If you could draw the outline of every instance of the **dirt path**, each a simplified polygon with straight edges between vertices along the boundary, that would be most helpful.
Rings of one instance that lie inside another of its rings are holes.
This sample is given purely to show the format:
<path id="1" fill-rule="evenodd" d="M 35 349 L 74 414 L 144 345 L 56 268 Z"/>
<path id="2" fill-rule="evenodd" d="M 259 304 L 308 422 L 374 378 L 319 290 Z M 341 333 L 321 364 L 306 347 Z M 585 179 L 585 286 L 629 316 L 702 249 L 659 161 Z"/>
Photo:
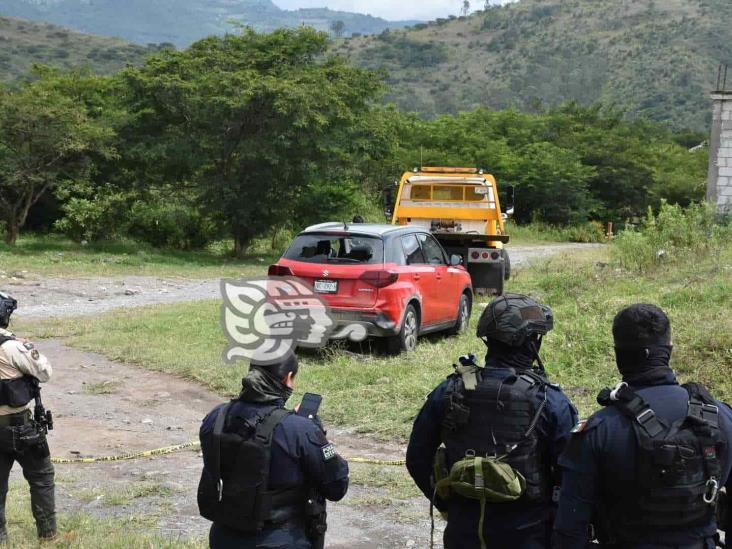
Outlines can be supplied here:
<path id="1" fill-rule="evenodd" d="M 165 278 L 134 276 L 118 278 L 103 277 L 87 278 L 43 278 L 32 273 L 21 272 L 7 274 L 0 278 L 0 287 L 19 301 L 21 307 L 16 314 L 17 318 L 37 319 L 97 314 L 119 308 L 129 308 L 155 304 L 186 302 L 220 297 L 219 280 L 195 280 L 169 277 Z M 561 252 L 590 247 L 595 245 L 565 243 L 539 246 L 514 247 L 509 250 L 513 268 L 521 268 L 534 260 L 547 257 Z"/>
<path id="2" fill-rule="evenodd" d="M 38 345 L 54 364 L 54 380 L 44 388 L 44 403 L 55 412 L 55 429 L 49 437 L 53 456 L 65 458 L 122 454 L 184 443 L 196 439 L 201 418 L 223 398 L 185 380 L 110 361 L 99 355 L 82 352 L 65 346 L 61 340 L 45 340 Z M 87 464 L 57 465 L 59 510 L 78 511 L 101 515 L 145 515 L 168 536 L 205 536 L 209 523 L 198 516 L 195 493 L 201 469 L 201 458 L 198 450 L 188 450 L 170 455 L 137 460 Z M 426 547 L 429 529 L 426 501 L 416 498 L 396 501 L 388 497 L 387 491 L 353 486 L 345 500 L 329 507 L 328 548 L 369 548 Z M 383 444 L 363 435 L 356 436 L 342 429 L 330 429 L 329 435 L 344 456 L 359 456 L 390 460 L 403 459 L 403 449 L 397 445 Z"/>

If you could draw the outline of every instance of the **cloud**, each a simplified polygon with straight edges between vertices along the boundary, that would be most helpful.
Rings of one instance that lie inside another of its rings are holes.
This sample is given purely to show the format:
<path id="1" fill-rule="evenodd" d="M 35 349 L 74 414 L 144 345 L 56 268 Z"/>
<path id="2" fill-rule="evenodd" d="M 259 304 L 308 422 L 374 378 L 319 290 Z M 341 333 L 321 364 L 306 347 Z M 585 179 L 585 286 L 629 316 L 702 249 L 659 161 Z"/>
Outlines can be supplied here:
<path id="1" fill-rule="evenodd" d="M 419 20 L 429 20 L 450 15 L 458 15 L 462 7 L 462 0 L 404 0 L 397 2 L 393 0 L 274 0 L 275 4 L 284 9 L 295 9 L 303 7 L 322 7 L 326 6 L 331 9 L 369 14 L 392 20 L 414 19 Z M 471 5 L 477 9 L 483 7 L 485 0 L 472 0 Z"/>

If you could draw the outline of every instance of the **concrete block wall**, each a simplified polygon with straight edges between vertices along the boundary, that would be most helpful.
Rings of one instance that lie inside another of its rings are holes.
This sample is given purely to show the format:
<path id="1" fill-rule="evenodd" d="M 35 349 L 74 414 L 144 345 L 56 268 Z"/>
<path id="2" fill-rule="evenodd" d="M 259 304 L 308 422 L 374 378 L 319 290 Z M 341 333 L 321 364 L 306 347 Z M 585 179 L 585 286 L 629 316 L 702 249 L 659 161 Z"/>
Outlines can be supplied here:
<path id="1" fill-rule="evenodd" d="M 716 92 L 712 94 L 713 104 L 713 111 L 712 134 L 710 142 L 710 157 L 708 187 L 707 199 L 716 205 L 720 214 L 732 214 L 732 91 L 729 92 Z"/>

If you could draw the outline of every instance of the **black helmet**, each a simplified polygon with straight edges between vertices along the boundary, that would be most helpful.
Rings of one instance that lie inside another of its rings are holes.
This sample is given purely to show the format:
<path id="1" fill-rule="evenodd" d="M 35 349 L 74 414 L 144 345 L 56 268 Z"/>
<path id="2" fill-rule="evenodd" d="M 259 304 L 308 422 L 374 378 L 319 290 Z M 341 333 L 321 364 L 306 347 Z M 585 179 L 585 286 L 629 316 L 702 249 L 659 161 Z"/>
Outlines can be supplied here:
<path id="1" fill-rule="evenodd" d="M 17 301 L 6 294 L 0 291 L 0 328 L 7 328 L 9 324 L 11 315 L 17 308 Z"/>
<path id="2" fill-rule="evenodd" d="M 550 308 L 537 302 L 528 296 L 516 294 L 506 294 L 495 299 L 486 307 L 479 320 L 477 330 L 477 337 L 498 341 L 513 347 L 521 347 L 531 335 L 544 335 L 553 329 L 553 314 Z"/>

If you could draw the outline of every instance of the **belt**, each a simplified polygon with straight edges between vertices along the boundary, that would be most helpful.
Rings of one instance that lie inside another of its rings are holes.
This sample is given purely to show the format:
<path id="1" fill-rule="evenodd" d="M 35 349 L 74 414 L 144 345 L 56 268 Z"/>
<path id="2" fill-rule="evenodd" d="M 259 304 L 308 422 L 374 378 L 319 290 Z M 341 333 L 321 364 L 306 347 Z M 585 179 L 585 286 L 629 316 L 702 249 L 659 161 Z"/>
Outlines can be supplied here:
<path id="1" fill-rule="evenodd" d="M 32 419 L 31 412 L 28 410 L 23 411 L 23 412 L 5 415 L 0 415 L 0 427 L 5 427 L 20 426 L 25 425 L 31 423 Z"/>

